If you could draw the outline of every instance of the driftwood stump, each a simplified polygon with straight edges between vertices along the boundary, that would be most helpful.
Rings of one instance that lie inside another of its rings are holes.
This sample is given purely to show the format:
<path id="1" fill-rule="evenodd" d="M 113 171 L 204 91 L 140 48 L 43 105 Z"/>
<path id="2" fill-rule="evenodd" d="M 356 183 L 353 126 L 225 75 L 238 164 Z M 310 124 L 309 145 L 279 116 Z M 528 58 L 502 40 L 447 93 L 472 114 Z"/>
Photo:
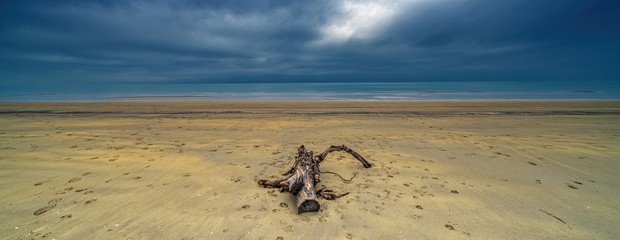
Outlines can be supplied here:
<path id="1" fill-rule="evenodd" d="M 317 200 L 317 195 L 329 200 L 332 200 L 348 194 L 348 192 L 343 193 L 339 193 L 323 188 L 319 190 L 315 190 L 315 186 L 320 180 L 320 172 L 319 165 L 325 158 L 328 154 L 334 151 L 345 151 L 349 153 L 362 163 L 365 168 L 370 168 L 371 164 L 366 161 L 360 154 L 343 145 L 339 146 L 331 146 L 319 155 L 314 156 L 312 151 L 307 151 L 305 146 L 301 145 L 298 149 L 298 153 L 294 164 L 287 172 L 283 174 L 286 178 L 279 180 L 266 180 L 262 179 L 258 181 L 258 184 L 263 187 L 279 188 L 281 193 L 287 191 L 291 193 L 297 207 L 298 213 L 309 212 L 317 212 L 321 206 Z"/>

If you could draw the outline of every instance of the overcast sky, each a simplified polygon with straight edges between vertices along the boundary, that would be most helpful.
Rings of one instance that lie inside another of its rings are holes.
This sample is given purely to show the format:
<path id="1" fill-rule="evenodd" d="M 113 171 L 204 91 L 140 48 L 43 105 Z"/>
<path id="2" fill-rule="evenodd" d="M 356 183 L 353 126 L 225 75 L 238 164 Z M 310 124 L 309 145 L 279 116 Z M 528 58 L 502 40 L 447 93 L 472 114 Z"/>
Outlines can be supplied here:
<path id="1" fill-rule="evenodd" d="M 137 83 L 145 82 L 180 83 L 261 81 L 465 81 L 589 81 L 593 80 L 620 81 L 620 1 L 614 0 L 354 0 L 275 1 L 255 0 L 192 1 L 186 0 L 153 1 L 141 0 L 88 0 L 62 1 L 2 0 L 0 4 L 0 81 L 5 84 Z"/>

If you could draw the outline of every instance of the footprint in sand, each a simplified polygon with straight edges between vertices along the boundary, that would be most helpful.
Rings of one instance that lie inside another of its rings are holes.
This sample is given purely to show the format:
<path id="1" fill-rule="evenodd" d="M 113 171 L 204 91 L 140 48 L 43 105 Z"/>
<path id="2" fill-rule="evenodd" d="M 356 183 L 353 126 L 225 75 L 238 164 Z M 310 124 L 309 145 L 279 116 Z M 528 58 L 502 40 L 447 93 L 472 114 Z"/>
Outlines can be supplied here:
<path id="1" fill-rule="evenodd" d="M 111 159 L 107 160 L 110 162 L 113 162 L 119 159 L 120 156 L 117 154 L 118 155 L 114 155 Z"/>
<path id="2" fill-rule="evenodd" d="M 34 215 L 37 216 L 49 211 L 54 208 L 55 208 L 57 204 L 63 198 L 57 198 L 49 201 L 47 205 L 41 208 L 34 212 Z"/>
<path id="3" fill-rule="evenodd" d="M 76 182 L 81 180 L 81 178 L 79 177 L 74 178 L 70 179 L 67 183 L 71 183 Z"/>

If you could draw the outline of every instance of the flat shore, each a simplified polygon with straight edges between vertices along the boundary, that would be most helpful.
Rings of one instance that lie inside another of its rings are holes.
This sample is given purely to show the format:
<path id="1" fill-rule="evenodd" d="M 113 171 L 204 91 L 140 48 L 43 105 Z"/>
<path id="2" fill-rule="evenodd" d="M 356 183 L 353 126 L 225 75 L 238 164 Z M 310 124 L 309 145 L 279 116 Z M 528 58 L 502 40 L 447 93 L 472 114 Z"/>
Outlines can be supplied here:
<path id="1" fill-rule="evenodd" d="M 125 102 L 48 102 L 18 103 L 0 102 L 0 197 L 0 236 L 7 239 L 613 239 L 620 235 L 620 129 L 620 101 L 496 101 L 327 102 L 129 101 Z M 331 174 L 323 174 L 319 185 L 350 194 L 334 201 L 319 199 L 321 210 L 316 213 L 297 214 L 290 194 L 258 187 L 257 179 L 278 179 L 293 163 L 297 148 L 302 144 L 318 153 L 331 145 L 348 145 L 374 165 L 367 169 L 349 155 L 332 152 L 321 166 L 321 170 L 335 172 L 353 181 L 346 182 Z"/>

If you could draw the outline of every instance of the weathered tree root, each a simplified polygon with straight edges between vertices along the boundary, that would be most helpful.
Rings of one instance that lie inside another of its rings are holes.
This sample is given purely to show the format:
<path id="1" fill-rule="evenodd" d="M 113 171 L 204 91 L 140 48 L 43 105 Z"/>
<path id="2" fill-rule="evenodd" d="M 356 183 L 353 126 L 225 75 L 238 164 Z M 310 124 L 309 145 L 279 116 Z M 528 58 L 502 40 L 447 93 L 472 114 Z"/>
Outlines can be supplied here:
<path id="1" fill-rule="evenodd" d="M 298 153 L 294 164 L 287 172 L 283 174 L 286 178 L 279 180 L 266 180 L 262 179 L 257 182 L 260 186 L 268 188 L 279 188 L 281 193 L 287 191 L 291 193 L 297 205 L 298 213 L 309 212 L 318 212 L 320 205 L 317 200 L 318 195 L 328 200 L 332 200 L 344 196 L 349 192 L 339 193 L 323 188 L 319 190 L 315 190 L 315 186 L 320 180 L 320 173 L 319 166 L 328 154 L 334 151 L 345 151 L 349 153 L 362 163 L 365 168 L 370 168 L 371 164 L 366 161 L 361 155 L 349 148 L 343 145 L 339 146 L 331 146 L 324 151 L 319 155 L 314 156 L 312 151 L 307 152 L 305 146 L 301 145 L 298 149 Z"/>

